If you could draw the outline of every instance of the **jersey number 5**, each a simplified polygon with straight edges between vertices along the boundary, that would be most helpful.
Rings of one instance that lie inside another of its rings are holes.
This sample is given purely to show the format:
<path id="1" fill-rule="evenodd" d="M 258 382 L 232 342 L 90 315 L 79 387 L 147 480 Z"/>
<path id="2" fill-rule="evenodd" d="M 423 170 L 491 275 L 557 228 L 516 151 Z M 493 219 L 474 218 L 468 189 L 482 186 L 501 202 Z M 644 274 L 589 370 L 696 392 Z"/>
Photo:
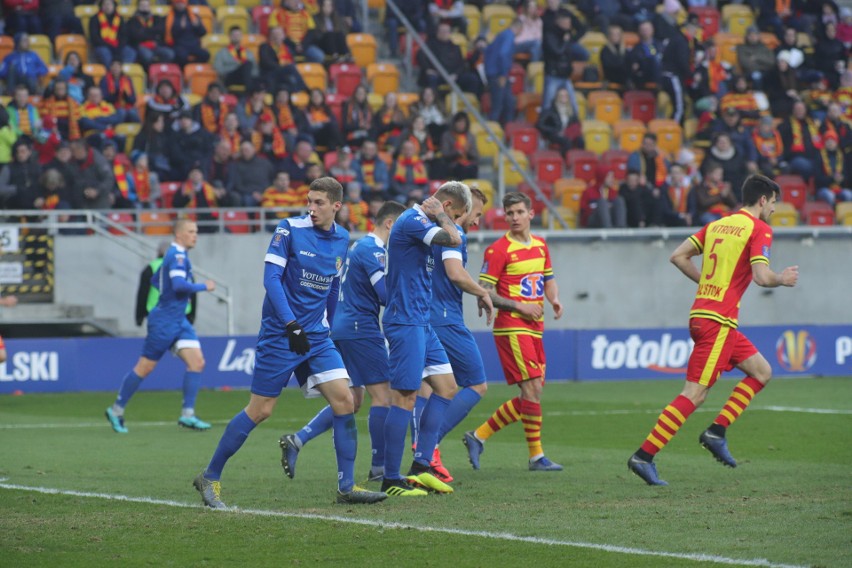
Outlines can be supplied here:
<path id="1" fill-rule="evenodd" d="M 713 265 L 711 271 L 704 277 L 709 280 L 712 279 L 715 274 L 718 264 L 718 256 L 714 251 L 717 245 L 723 242 L 724 239 L 718 238 L 720 239 L 715 239 L 708 255 L 708 259 L 712 261 Z"/>

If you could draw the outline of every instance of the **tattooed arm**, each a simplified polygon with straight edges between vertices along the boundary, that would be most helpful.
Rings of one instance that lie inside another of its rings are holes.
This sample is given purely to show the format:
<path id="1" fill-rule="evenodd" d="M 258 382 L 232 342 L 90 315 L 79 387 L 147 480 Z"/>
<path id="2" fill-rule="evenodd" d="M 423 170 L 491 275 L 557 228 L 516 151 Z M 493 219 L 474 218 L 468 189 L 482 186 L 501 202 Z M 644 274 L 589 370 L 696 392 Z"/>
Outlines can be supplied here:
<path id="1" fill-rule="evenodd" d="M 451 247 L 455 247 L 461 244 L 461 237 L 455 224 L 444 211 L 442 203 L 433 197 L 429 197 L 423 202 L 422 207 L 423 211 L 432 220 L 442 229 L 434 235 L 430 244 Z"/>
<path id="2" fill-rule="evenodd" d="M 541 317 L 543 313 L 542 305 L 533 304 L 520 303 L 498 295 L 496 290 L 493 284 L 481 279 L 480 284 L 484 289 L 488 291 L 494 307 L 500 310 L 516 312 L 528 319 L 537 319 Z"/>

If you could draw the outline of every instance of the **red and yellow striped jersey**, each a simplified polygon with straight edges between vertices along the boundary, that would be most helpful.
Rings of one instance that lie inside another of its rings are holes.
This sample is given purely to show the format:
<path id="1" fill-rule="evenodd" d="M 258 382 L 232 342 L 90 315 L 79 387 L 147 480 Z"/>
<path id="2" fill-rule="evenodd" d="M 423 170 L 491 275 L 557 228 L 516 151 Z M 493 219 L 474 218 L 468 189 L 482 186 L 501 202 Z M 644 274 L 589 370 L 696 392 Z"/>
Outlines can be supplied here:
<path id="1" fill-rule="evenodd" d="M 704 255 L 700 281 L 690 316 L 710 319 L 734 328 L 738 326 L 738 314 L 742 296 L 752 280 L 752 265 L 758 263 L 769 264 L 770 250 L 772 242 L 772 229 L 766 223 L 742 208 L 738 212 L 707 225 L 688 239 Z"/>
<path id="2" fill-rule="evenodd" d="M 486 249 L 480 279 L 495 286 L 498 295 L 521 303 L 533 303 L 544 305 L 544 282 L 554 277 L 549 250 L 543 239 L 531 235 L 530 243 L 526 244 L 516 241 L 508 233 Z M 516 312 L 500 310 L 495 320 L 494 335 L 526 334 L 541 337 L 544 329 L 543 317 L 535 321 L 526 319 Z"/>

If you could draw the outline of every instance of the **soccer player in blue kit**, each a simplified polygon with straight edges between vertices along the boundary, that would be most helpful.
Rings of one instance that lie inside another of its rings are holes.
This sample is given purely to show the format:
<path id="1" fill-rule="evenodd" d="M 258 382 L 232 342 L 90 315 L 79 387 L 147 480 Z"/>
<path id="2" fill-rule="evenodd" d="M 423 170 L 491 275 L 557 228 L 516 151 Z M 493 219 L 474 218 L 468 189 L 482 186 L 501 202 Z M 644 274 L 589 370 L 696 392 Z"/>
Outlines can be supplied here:
<path id="1" fill-rule="evenodd" d="M 391 404 L 385 424 L 385 467 L 382 491 L 392 496 L 410 497 L 427 495 L 425 491 L 411 484 L 442 493 L 451 493 L 454 489 L 434 476 L 430 463 L 447 408 L 456 390 L 456 385 L 446 353 L 430 324 L 430 308 L 432 301 L 431 273 L 434 265 L 432 245 L 457 246 L 462 242 L 454 221 L 471 210 L 471 190 L 463 183 L 451 181 L 442 185 L 434 196 L 404 212 L 393 226 L 388 242 L 387 303 L 382 322 L 388 343 L 391 374 Z M 406 477 L 399 472 L 405 448 L 405 440 L 417 393 L 424 378 L 433 390 L 420 421 L 418 444 L 411 467 Z"/>
<path id="2" fill-rule="evenodd" d="M 386 493 L 365 491 L 354 484 L 354 466 L 357 448 L 357 431 L 349 376 L 340 355 L 329 336 L 328 316 L 332 316 L 338 300 L 339 282 L 349 246 L 349 233 L 333 221 L 342 204 L 343 188 L 334 178 L 324 177 L 311 182 L 308 194 L 308 215 L 283 220 L 279 223 L 265 256 L 264 282 L 265 294 L 249 404 L 227 426 L 207 468 L 194 479 L 193 484 L 207 506 L 217 509 L 227 508 L 221 499 L 221 473 L 228 459 L 236 453 L 256 426 L 270 416 L 283 389 L 293 373 L 306 394 L 320 393 L 329 403 L 333 412 L 333 433 L 338 472 L 337 503 L 374 503 L 387 498 Z"/>
<path id="3" fill-rule="evenodd" d="M 160 292 L 159 301 L 148 317 L 148 330 L 140 357 L 131 371 L 125 376 L 114 404 L 104 412 L 115 433 L 128 433 L 124 418 L 125 408 L 146 377 L 152 372 L 164 354 L 171 348 L 185 363 L 187 368 L 184 376 L 182 414 L 177 423 L 181 426 L 197 430 L 207 430 L 212 426 L 195 416 L 194 407 L 201 382 L 204 360 L 197 334 L 192 325 L 186 318 L 186 307 L 191 295 L 197 292 L 215 290 L 215 283 L 209 280 L 202 283 L 194 283 L 188 253 L 197 243 L 198 228 L 195 222 L 184 219 L 176 222 L 174 229 L 174 241 L 166 252 L 161 267 L 152 277 L 152 283 Z"/>
<path id="4" fill-rule="evenodd" d="M 371 401 L 368 422 L 372 448 L 372 461 L 368 481 L 380 481 L 383 474 L 384 460 L 384 425 L 390 401 L 388 354 L 379 322 L 380 307 L 385 305 L 387 296 L 385 283 L 386 255 L 385 247 L 392 225 L 405 210 L 404 206 L 394 201 L 386 201 L 377 212 L 374 231 L 355 242 L 350 248 L 340 286 L 339 300 L 332 325 L 331 337 L 339 351 L 352 380 L 354 404 L 356 414 L 363 401 L 364 387 L 370 395 Z M 284 472 L 292 479 L 295 475 L 295 467 L 299 452 L 306 443 L 331 428 L 333 412 L 330 406 L 325 406 L 312 420 L 296 433 L 283 436 L 280 440 Z"/>

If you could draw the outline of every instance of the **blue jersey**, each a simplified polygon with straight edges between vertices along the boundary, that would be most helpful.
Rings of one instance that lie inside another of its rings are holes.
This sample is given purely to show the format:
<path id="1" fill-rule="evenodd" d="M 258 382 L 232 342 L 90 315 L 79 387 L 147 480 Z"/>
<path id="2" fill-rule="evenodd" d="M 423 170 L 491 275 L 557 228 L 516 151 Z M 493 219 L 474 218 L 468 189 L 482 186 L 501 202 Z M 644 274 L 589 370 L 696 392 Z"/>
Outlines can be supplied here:
<path id="1" fill-rule="evenodd" d="M 441 326 L 457 324 L 464 325 L 462 297 L 464 293 L 449 278 L 446 272 L 443 261 L 449 258 L 454 258 L 460 260 L 465 268 L 467 263 L 467 236 L 457 224 L 462 241 L 458 247 L 447 247 L 436 245 L 432 247 L 435 266 L 432 279 L 431 326 Z"/>
<path id="2" fill-rule="evenodd" d="M 193 279 L 192 268 L 187 249 L 173 242 L 167 251 L 159 269 L 152 277 L 151 284 L 159 290 L 160 295 L 159 300 L 149 317 L 154 316 L 155 321 L 172 320 L 179 322 L 185 318 L 186 308 L 192 294 L 206 289 L 205 284 L 194 284 Z"/>
<path id="3" fill-rule="evenodd" d="M 415 206 L 405 211 L 396 221 L 391 230 L 388 246 L 387 292 L 388 298 L 382 322 L 401 325 L 428 325 L 430 318 L 430 308 L 432 292 L 432 273 L 434 262 L 432 255 L 431 241 L 441 229 L 429 219 L 419 206 Z"/>
<path id="4" fill-rule="evenodd" d="M 333 322 L 331 335 L 332 339 L 383 338 L 378 319 L 381 302 L 374 285 L 385 276 L 386 254 L 383 241 L 372 233 L 356 241 L 350 248 L 341 280 L 339 300 Z"/>
<path id="5" fill-rule="evenodd" d="M 341 275 L 349 243 L 349 233 L 335 223 L 328 232 L 314 227 L 308 215 L 282 220 L 277 227 L 265 256 L 265 262 L 284 268 L 281 283 L 294 318 L 308 334 L 328 333 L 329 327 L 326 315 L 328 297 L 336 278 Z M 283 334 L 287 323 L 281 320 L 267 292 L 262 310 L 261 335 Z"/>

